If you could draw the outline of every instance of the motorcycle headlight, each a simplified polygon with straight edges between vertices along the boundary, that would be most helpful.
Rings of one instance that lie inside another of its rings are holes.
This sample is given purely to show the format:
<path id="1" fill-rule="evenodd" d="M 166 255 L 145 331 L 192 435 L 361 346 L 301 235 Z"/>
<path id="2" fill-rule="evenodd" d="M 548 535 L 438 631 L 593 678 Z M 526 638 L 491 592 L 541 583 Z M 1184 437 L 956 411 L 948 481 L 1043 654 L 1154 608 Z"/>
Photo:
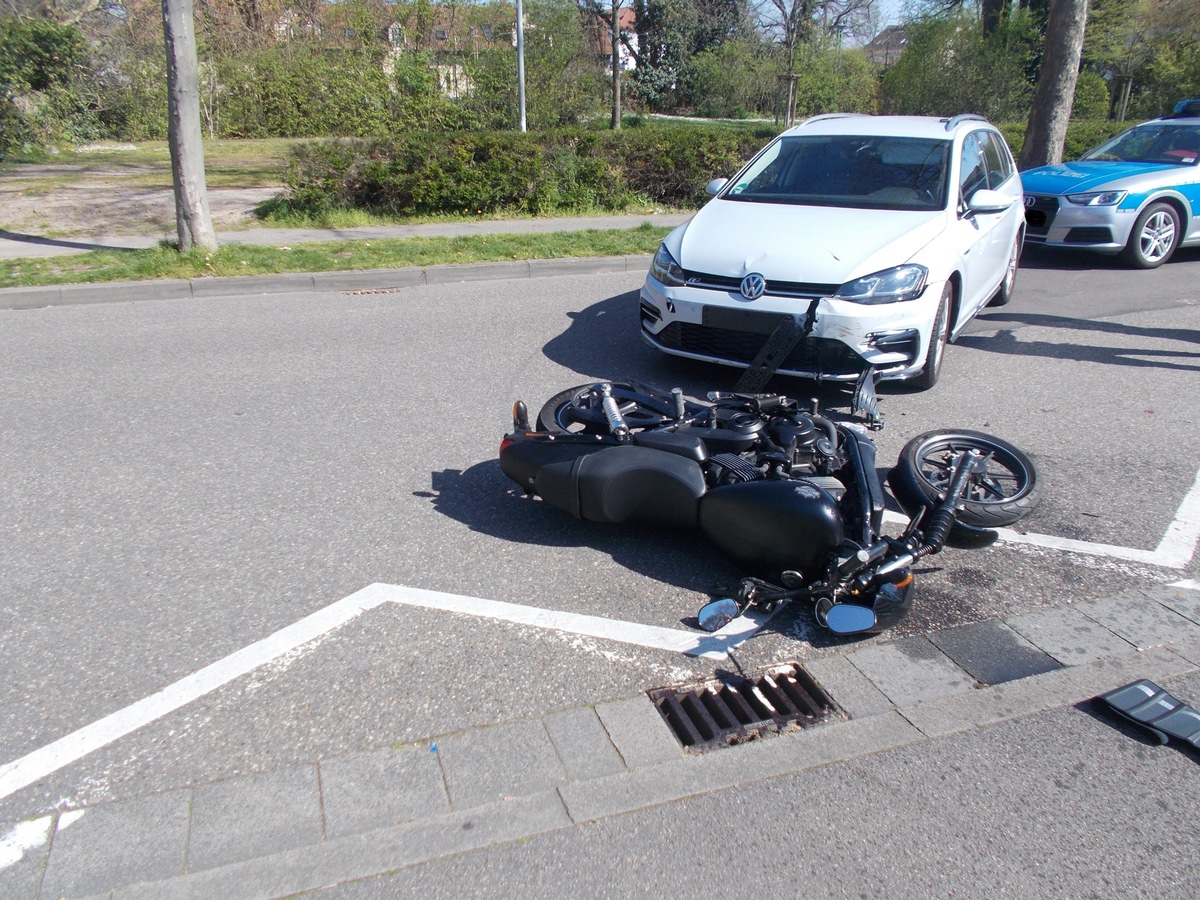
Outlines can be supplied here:
<path id="1" fill-rule="evenodd" d="M 833 298 L 863 304 L 883 304 L 912 300 L 921 296 L 927 284 L 928 271 L 924 266 L 909 264 L 875 273 L 844 284 L 834 293 Z"/>
<path id="2" fill-rule="evenodd" d="M 650 267 L 650 272 L 655 279 L 667 286 L 682 286 L 684 282 L 684 272 L 682 268 L 675 260 L 667 249 L 664 244 L 660 244 Z"/>
<path id="3" fill-rule="evenodd" d="M 1084 206 L 1115 206 L 1124 200 L 1127 195 L 1127 191 L 1101 191 L 1094 192 L 1065 195 L 1067 200 L 1072 204 Z"/>

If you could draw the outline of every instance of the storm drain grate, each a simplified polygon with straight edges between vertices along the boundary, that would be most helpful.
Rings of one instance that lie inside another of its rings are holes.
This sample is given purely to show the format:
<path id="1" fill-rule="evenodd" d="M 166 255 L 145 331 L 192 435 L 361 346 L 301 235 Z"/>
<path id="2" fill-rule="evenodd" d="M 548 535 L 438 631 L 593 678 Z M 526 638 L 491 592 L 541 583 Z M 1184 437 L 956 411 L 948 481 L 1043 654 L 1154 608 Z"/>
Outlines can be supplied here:
<path id="1" fill-rule="evenodd" d="M 647 694 L 684 748 L 696 752 L 743 743 L 769 734 L 815 725 L 838 713 L 838 709 L 830 697 L 798 663 L 786 663 L 746 675 L 726 675 L 700 684 L 652 689 Z"/>

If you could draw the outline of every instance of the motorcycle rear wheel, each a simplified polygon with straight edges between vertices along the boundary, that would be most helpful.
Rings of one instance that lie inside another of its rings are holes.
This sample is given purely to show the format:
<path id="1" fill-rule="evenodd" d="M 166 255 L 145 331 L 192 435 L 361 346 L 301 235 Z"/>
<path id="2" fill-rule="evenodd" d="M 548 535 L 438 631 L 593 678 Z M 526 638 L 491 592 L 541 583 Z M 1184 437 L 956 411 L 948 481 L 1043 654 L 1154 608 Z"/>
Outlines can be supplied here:
<path id="1" fill-rule="evenodd" d="M 609 434 L 608 422 L 598 399 L 591 393 L 598 381 L 589 384 L 573 387 L 559 393 L 545 403 L 537 416 L 537 428 L 541 431 L 592 434 Z M 635 385 L 622 382 L 610 382 L 614 398 L 629 429 L 634 432 L 659 427 L 674 420 L 662 406 Z M 688 403 L 690 412 L 696 404 Z"/>
<path id="2" fill-rule="evenodd" d="M 940 504 L 951 477 L 951 459 L 959 451 L 975 449 L 992 454 L 984 474 L 972 476 L 957 520 L 965 525 L 989 529 L 1012 525 L 1035 509 L 1041 498 L 1041 486 L 1035 464 L 1023 451 L 998 437 L 970 430 L 928 432 L 912 439 L 902 449 L 896 465 L 888 475 L 888 484 L 900 505 L 911 514 L 922 507 L 932 509 Z"/>

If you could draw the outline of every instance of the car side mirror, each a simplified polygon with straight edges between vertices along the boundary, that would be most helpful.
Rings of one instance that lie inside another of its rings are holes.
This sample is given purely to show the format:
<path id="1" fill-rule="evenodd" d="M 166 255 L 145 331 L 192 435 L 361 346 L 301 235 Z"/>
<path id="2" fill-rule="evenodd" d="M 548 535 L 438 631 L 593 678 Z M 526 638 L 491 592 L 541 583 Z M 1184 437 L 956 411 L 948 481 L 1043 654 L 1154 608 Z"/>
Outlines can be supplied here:
<path id="1" fill-rule="evenodd" d="M 729 179 L 725 178 L 719 178 L 711 180 L 707 185 L 705 189 L 707 194 L 714 197 L 727 184 Z"/>
<path id="2" fill-rule="evenodd" d="M 971 196 L 967 203 L 968 214 L 988 214 L 1004 212 L 1016 202 L 1016 198 L 1002 192 L 988 189 L 979 189 Z"/>

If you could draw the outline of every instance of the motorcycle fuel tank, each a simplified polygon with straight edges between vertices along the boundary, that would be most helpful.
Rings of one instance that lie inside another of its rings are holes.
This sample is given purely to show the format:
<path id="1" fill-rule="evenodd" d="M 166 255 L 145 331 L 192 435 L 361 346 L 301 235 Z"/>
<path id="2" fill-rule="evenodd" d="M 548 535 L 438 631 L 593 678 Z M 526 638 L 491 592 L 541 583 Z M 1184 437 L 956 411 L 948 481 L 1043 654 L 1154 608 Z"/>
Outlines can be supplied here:
<path id="1" fill-rule="evenodd" d="M 837 502 L 830 493 L 813 483 L 802 479 L 757 481 L 714 488 L 701 498 L 698 519 L 701 530 L 730 558 L 755 570 L 774 575 L 786 570 L 798 570 L 808 579 L 820 576 L 831 552 L 836 552 L 843 541 L 843 523 Z"/>

